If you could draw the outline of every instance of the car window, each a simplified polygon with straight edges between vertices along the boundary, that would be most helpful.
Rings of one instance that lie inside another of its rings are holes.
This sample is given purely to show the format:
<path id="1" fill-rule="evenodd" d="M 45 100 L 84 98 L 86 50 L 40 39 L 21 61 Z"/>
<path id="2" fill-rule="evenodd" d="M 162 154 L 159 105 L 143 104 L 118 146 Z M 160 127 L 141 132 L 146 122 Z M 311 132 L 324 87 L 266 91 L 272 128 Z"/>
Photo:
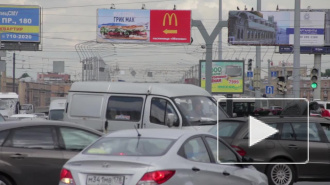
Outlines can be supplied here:
<path id="1" fill-rule="evenodd" d="M 46 127 L 29 127 L 27 128 L 23 128 L 15 129 L 12 134 L 10 138 L 5 142 L 4 146 L 11 147 L 25 148 L 40 149 L 54 149 L 55 145 L 52 132 L 52 128 Z"/>
<path id="2" fill-rule="evenodd" d="M 293 129 L 290 123 L 284 123 L 283 126 L 281 134 L 281 139 L 286 140 L 293 140 L 295 139 L 294 134 L 294 133 Z"/>
<path id="3" fill-rule="evenodd" d="M 0 122 L 4 122 L 5 121 L 4 117 L 0 114 Z"/>
<path id="4" fill-rule="evenodd" d="M 209 132 L 214 135 L 217 136 L 217 126 L 218 126 L 218 136 L 221 137 L 234 137 L 234 135 L 233 135 L 238 129 L 242 123 L 236 122 L 230 122 L 220 121 L 219 124 L 215 126 L 211 128 Z"/>
<path id="5" fill-rule="evenodd" d="M 276 129 L 278 126 L 278 124 L 276 123 L 269 123 L 268 125 Z M 275 139 L 275 138 L 277 134 L 274 134 L 270 136 L 265 139 Z M 249 133 L 247 133 L 244 138 L 244 139 L 248 139 L 249 137 Z"/>
<path id="6" fill-rule="evenodd" d="M 234 162 L 238 162 L 237 155 L 228 147 L 223 143 L 220 140 L 219 143 L 219 154 L 217 158 L 218 151 L 216 150 L 218 149 L 217 144 L 217 140 L 214 138 L 206 137 L 206 140 L 212 152 L 212 154 L 215 160 L 222 162 L 228 162 L 232 163 Z"/>
<path id="7" fill-rule="evenodd" d="M 309 123 L 309 131 L 307 128 L 306 123 L 292 123 L 292 126 L 294 130 L 296 138 L 296 140 L 307 140 L 307 133 L 309 133 L 309 141 L 319 141 L 321 140 L 318 133 L 318 130 L 315 123 Z"/>
<path id="8" fill-rule="evenodd" d="M 330 140 L 330 124 L 322 124 L 321 122 L 322 129 L 323 127 L 324 132 L 328 139 L 329 142 Z"/>
<path id="9" fill-rule="evenodd" d="M 2 145 L 7 136 L 9 132 L 10 131 L 1 131 L 0 134 L 0 147 Z"/>
<path id="10" fill-rule="evenodd" d="M 108 103 L 107 110 L 106 118 L 109 120 L 124 121 L 139 121 L 141 117 L 141 113 L 143 102 L 143 98 L 139 97 L 131 97 L 115 96 L 111 96 Z"/>
<path id="11" fill-rule="evenodd" d="M 175 110 L 172 104 L 168 101 L 164 99 L 158 98 L 152 98 L 151 103 L 150 118 L 150 122 L 162 125 L 165 125 L 166 114 L 171 113 L 173 113 L 175 117 L 174 120 L 174 124 L 172 125 L 178 126 L 179 124 L 179 120 Z"/>
<path id="12" fill-rule="evenodd" d="M 203 141 L 200 137 L 196 138 L 191 139 L 183 145 L 184 157 L 189 160 L 199 162 L 210 163 L 210 158 L 207 151 L 206 147 Z"/>
<path id="13" fill-rule="evenodd" d="M 62 127 L 60 128 L 60 132 L 62 136 L 64 144 L 66 150 L 81 150 L 83 149 L 90 144 L 98 139 L 101 136 L 96 135 L 96 134 L 79 129 Z"/>
<path id="14" fill-rule="evenodd" d="M 165 154 L 169 149 L 174 141 L 174 140 L 170 139 L 148 138 L 142 138 L 136 137 L 132 138 L 118 137 L 104 137 L 94 143 L 85 150 L 83 154 L 105 155 L 126 156 L 160 156 Z"/>

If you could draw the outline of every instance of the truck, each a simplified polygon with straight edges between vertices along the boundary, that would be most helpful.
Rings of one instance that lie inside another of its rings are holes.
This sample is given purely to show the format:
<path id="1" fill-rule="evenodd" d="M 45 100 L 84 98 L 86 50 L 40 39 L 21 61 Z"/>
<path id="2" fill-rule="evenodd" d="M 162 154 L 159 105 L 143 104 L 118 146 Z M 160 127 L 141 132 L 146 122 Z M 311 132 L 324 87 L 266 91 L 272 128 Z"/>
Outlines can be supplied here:
<path id="1" fill-rule="evenodd" d="M 0 93 L 0 114 L 7 118 L 15 114 L 18 114 L 20 110 L 19 95 L 16 93 L 13 92 L 3 93 L 4 92 Z"/>

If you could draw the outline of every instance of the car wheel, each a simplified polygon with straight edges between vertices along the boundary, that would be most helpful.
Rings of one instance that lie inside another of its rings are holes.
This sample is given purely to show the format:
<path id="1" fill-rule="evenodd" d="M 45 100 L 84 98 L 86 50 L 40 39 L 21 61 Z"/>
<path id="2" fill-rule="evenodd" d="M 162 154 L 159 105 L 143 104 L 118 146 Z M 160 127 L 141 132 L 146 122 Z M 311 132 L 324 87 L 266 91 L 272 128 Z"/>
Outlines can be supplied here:
<path id="1" fill-rule="evenodd" d="M 295 170 L 293 166 L 289 164 L 272 164 L 268 166 L 266 175 L 267 175 L 269 183 L 269 185 L 292 185 L 295 179 L 296 174 Z M 287 162 L 289 161 L 281 160 L 276 160 L 272 162 L 279 162 L 284 163 L 282 162 Z"/>
<path id="2" fill-rule="evenodd" d="M 0 175 L 0 185 L 13 185 L 9 179 L 4 176 Z"/>

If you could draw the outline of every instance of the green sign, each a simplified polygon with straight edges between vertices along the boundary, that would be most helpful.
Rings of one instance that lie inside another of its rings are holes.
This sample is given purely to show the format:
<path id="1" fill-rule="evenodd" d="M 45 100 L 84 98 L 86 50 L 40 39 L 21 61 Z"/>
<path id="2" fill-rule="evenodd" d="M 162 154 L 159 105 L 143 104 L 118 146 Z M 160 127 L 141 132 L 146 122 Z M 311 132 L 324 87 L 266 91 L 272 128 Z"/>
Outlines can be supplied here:
<path id="1" fill-rule="evenodd" d="M 235 94 L 240 94 L 244 93 L 244 61 L 238 60 L 237 61 L 227 60 L 219 61 L 221 60 L 213 60 L 212 63 L 212 93 Z M 205 71 L 206 64 L 205 60 L 201 60 L 203 61 L 200 61 L 200 83 L 201 87 L 205 88 L 205 76 L 206 78 Z"/>

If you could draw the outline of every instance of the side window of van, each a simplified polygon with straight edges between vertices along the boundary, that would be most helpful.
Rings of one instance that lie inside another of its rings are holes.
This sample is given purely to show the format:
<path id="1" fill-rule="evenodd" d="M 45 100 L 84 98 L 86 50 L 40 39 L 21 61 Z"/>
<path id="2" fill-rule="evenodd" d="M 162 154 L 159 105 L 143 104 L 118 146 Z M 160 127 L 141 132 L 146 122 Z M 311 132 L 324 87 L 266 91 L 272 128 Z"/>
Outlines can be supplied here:
<path id="1" fill-rule="evenodd" d="M 115 96 L 111 96 L 109 99 L 107 109 L 106 117 L 108 120 L 125 121 L 139 121 L 141 117 L 141 114 L 143 102 L 143 98 L 139 97 L 135 97 Z"/>
<path id="2" fill-rule="evenodd" d="M 170 102 L 164 99 L 158 98 L 152 98 L 151 103 L 150 118 L 150 122 L 162 125 L 165 125 L 166 114 L 170 113 L 174 113 L 175 117 L 174 125 L 179 125 L 179 122 L 178 115 L 177 115 L 173 106 Z"/>

